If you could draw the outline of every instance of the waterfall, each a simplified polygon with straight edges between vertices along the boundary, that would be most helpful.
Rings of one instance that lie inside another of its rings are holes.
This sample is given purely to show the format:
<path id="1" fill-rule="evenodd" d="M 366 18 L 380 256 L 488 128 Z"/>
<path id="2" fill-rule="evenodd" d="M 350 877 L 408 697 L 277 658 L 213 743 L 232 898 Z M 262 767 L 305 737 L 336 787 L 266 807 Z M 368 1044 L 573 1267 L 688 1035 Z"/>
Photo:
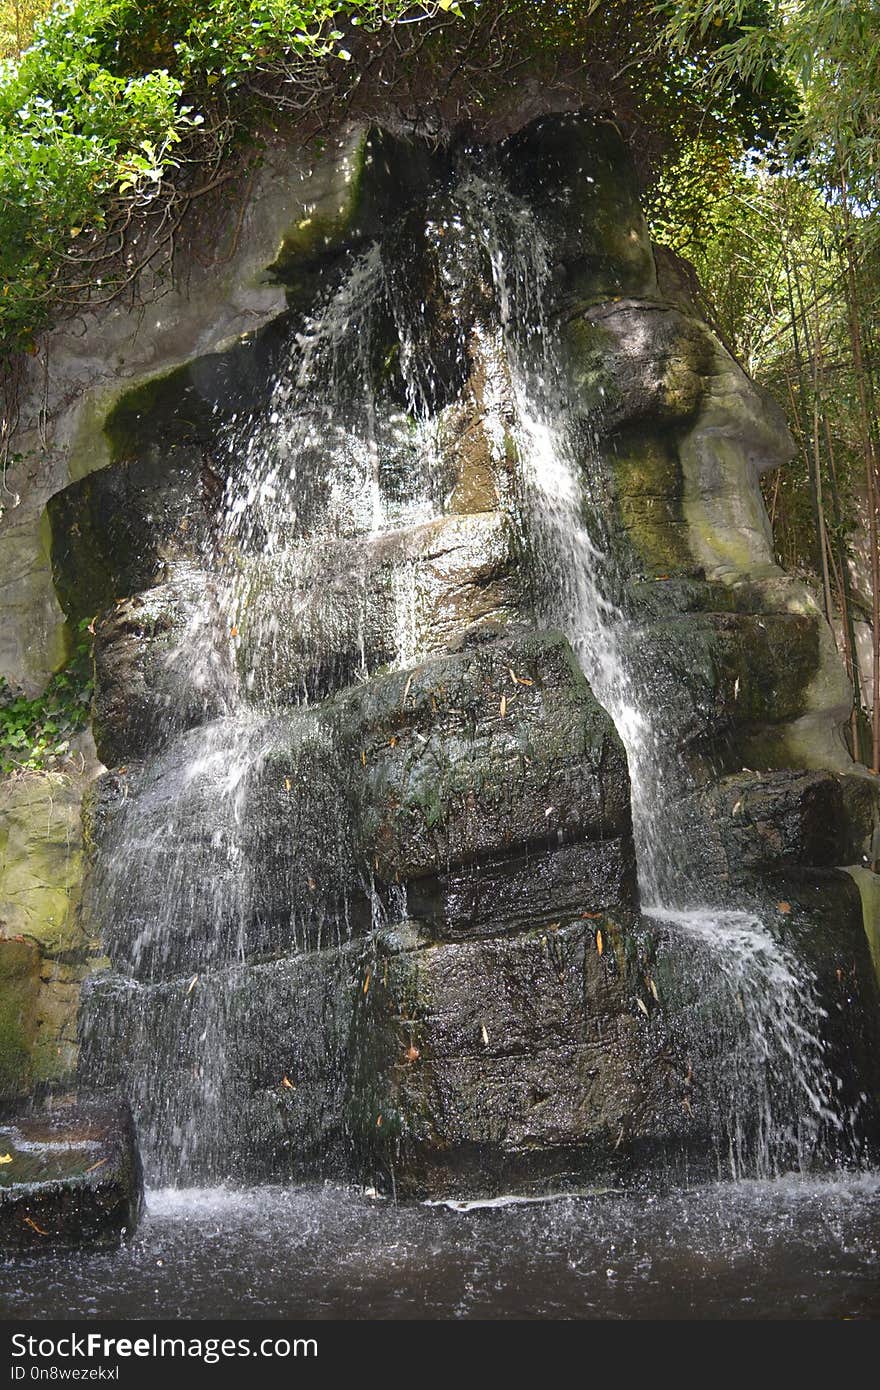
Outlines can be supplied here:
<path id="1" fill-rule="evenodd" d="M 407 918 L 406 888 L 378 884 L 357 843 L 350 771 L 367 755 L 346 733 L 344 693 L 423 659 L 431 646 L 422 615 L 434 581 L 423 561 L 451 495 L 437 419 L 462 386 L 466 350 L 482 363 L 484 427 L 498 459 L 514 444 L 520 476 L 508 506 L 528 558 L 537 618 L 564 631 L 593 690 L 612 717 L 628 754 L 641 901 L 646 927 L 659 935 L 679 994 L 675 1024 L 696 1085 L 716 1092 L 718 1160 L 735 1176 L 809 1164 L 827 1132 L 845 1127 L 822 1041 L 823 1013 L 811 972 L 752 909 L 723 906 L 688 871 L 688 854 L 667 814 L 688 783 L 652 697 L 652 672 L 639 665 L 639 618 L 628 611 L 610 533 L 602 458 L 583 411 L 570 399 L 552 290 L 552 255 L 537 217 L 485 154 L 466 158 L 453 184 L 427 203 L 426 228 L 437 244 L 442 287 L 453 312 L 441 355 L 435 357 L 418 289 L 386 240 L 353 252 L 288 344 L 265 407 L 233 421 L 217 441 L 222 503 L 204 551 L 188 628 L 170 656 L 175 680 L 198 690 L 206 716 L 195 728 L 181 723 L 170 699 L 158 750 L 140 767 L 117 769 L 103 794 L 114 810 L 91 875 L 86 904 L 117 972 L 96 984 L 83 1021 L 84 1070 L 101 1084 L 124 1075 L 138 1115 L 150 1179 L 174 1183 L 260 1173 L 248 1150 L 270 1140 L 281 1148 L 278 1109 L 316 1095 L 301 1162 L 349 1142 L 336 1115 L 353 1085 L 348 1050 L 357 1027 L 340 1004 L 343 988 L 367 1009 L 374 934 Z M 265 999 L 261 1065 L 240 1077 L 228 1061 L 247 1026 L 240 999 Z M 269 1075 L 279 1036 L 301 1062 L 298 1076 Z"/>
<path id="2" fill-rule="evenodd" d="M 516 403 L 514 431 L 525 487 L 525 522 L 539 576 L 540 603 L 546 619 L 563 627 L 596 694 L 611 715 L 626 748 L 631 780 L 633 824 L 643 915 L 667 931 L 667 949 L 693 1003 L 688 1065 L 707 1067 L 717 1099 L 719 1165 L 733 1176 L 769 1176 L 788 1167 L 806 1167 L 818 1157 L 827 1133 L 840 1134 L 851 1122 L 836 1099 L 839 1085 L 829 1070 L 823 1036 L 824 1011 L 812 972 L 755 912 L 712 902 L 712 888 L 688 870 L 688 846 L 679 837 L 669 810 L 689 785 L 652 690 L 652 671 L 639 666 L 639 622 L 628 614 L 608 528 L 608 480 L 595 438 L 566 391 L 566 371 L 551 294 L 553 255 L 535 215 L 497 184 L 474 180 L 461 186 L 462 201 L 489 247 L 503 341 Z"/>

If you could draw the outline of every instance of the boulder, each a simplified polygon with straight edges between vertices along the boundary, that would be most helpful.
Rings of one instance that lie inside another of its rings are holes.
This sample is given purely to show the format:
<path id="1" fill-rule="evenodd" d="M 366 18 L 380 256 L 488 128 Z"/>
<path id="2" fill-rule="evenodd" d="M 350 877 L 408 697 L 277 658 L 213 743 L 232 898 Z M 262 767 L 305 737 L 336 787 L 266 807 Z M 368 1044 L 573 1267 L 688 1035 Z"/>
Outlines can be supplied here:
<path id="1" fill-rule="evenodd" d="M 135 1232 L 143 1204 L 142 1174 L 133 1123 L 129 1111 L 88 1103 L 62 1106 L 43 1113 L 33 1112 L 0 1122 L 0 1250 L 12 1255 L 52 1253 L 56 1250 L 115 1246 Z"/>
<path id="2" fill-rule="evenodd" d="M 479 643 L 406 672 L 395 673 L 365 685 L 351 701 L 359 716 L 363 769 L 360 818 L 365 851 L 382 877 L 408 880 L 439 873 L 456 865 L 509 854 L 514 848 L 543 847 L 574 840 L 612 840 L 630 833 L 629 783 L 625 751 L 609 717 L 593 696 L 567 640 L 560 633 L 525 631 L 500 641 Z"/>

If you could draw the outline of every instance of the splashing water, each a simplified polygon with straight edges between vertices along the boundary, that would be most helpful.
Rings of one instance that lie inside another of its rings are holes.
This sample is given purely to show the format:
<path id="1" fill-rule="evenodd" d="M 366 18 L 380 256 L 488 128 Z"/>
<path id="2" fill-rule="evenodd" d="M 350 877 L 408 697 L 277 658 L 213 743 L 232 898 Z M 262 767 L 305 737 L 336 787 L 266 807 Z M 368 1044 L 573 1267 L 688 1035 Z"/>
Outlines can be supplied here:
<path id="1" fill-rule="evenodd" d="M 837 1101 L 838 1082 L 829 1072 L 823 1035 L 824 1012 L 811 971 L 750 911 L 734 911 L 703 901 L 703 889 L 687 872 L 687 850 L 667 823 L 668 808 L 686 789 L 687 777 L 651 692 L 651 671 L 638 668 L 639 632 L 624 610 L 621 577 L 615 566 L 602 505 L 608 482 L 588 420 L 577 414 L 564 386 L 566 376 L 550 301 L 552 257 L 533 213 L 497 187 L 473 183 L 462 188 L 469 216 L 481 226 L 491 257 L 503 341 L 515 402 L 515 438 L 524 476 L 526 525 L 541 583 L 539 601 L 547 618 L 562 626 L 596 695 L 611 715 L 628 754 L 640 893 L 645 918 L 667 930 L 677 973 L 687 975 L 686 992 L 696 1001 L 683 1017 L 690 1054 L 709 1073 L 717 1117 L 719 1162 L 734 1176 L 767 1176 L 790 1167 L 805 1168 L 816 1158 L 828 1133 L 840 1134 L 850 1122 Z"/>
<path id="2" fill-rule="evenodd" d="M 225 441 L 225 494 L 204 566 L 215 576 L 172 655 L 177 683 L 187 676 L 205 696 L 212 717 L 195 729 L 179 727 L 169 706 L 162 749 L 132 778 L 140 795 L 126 795 L 93 876 L 91 909 L 124 976 L 87 1023 L 85 1053 L 100 1061 L 117 1006 L 129 1022 L 129 1049 L 149 1175 L 171 1181 L 232 1173 L 222 1120 L 238 1102 L 226 1045 L 240 988 L 271 989 L 284 953 L 342 945 L 406 911 L 402 890 L 382 900 L 357 854 L 344 797 L 346 749 L 320 700 L 383 669 L 423 658 L 424 554 L 449 500 L 436 408 L 451 371 L 427 356 L 419 303 L 379 243 L 357 256 L 291 344 L 262 414 L 237 421 Z M 512 438 L 521 469 L 519 506 L 542 619 L 564 628 L 590 683 L 616 724 L 628 754 L 641 895 L 647 916 L 662 929 L 691 1006 L 681 1013 L 690 1044 L 720 1095 L 718 1144 L 735 1175 L 807 1163 L 823 1130 L 843 1127 L 824 1057 L 821 1012 L 811 974 L 755 915 L 704 905 L 683 870 L 688 855 L 664 824 L 664 810 L 684 789 L 684 774 L 652 705 L 650 673 L 637 667 L 638 633 L 626 612 L 604 517 L 605 478 L 588 420 L 569 398 L 550 298 L 551 258 L 534 213 L 507 191 L 499 173 L 468 169 L 451 195 L 451 249 L 439 265 L 459 333 L 483 368 L 483 425 L 496 459 L 505 458 Z M 396 405 L 375 386 L 392 357 L 400 380 Z M 492 303 L 476 314 L 465 302 L 475 283 L 490 287 Z M 321 999 L 297 1026 L 319 1035 Z M 308 785 L 311 823 L 297 817 L 298 791 Z M 163 998 L 161 1036 L 154 1036 L 152 994 Z M 246 983 L 246 961 L 267 961 L 256 984 Z M 276 844 L 282 826 L 289 850 Z"/>

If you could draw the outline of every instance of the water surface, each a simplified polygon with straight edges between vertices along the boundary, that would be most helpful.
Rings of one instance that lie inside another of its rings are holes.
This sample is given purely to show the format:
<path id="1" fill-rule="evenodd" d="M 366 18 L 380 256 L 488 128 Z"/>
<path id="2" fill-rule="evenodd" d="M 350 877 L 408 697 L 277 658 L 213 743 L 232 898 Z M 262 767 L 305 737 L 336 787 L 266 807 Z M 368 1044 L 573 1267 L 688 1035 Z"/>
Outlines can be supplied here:
<path id="1" fill-rule="evenodd" d="M 457 1210 L 442 1206 L 399 1205 L 340 1187 L 163 1190 L 148 1193 L 148 1213 L 134 1242 L 118 1252 L 59 1256 L 0 1265 L 0 1309 L 4 1318 L 454 1318 L 677 1319 L 708 1318 L 872 1318 L 880 1315 L 880 1173 L 866 1175 L 717 1184 L 665 1193 L 647 1191 L 576 1196 L 536 1204 L 508 1203 Z"/>

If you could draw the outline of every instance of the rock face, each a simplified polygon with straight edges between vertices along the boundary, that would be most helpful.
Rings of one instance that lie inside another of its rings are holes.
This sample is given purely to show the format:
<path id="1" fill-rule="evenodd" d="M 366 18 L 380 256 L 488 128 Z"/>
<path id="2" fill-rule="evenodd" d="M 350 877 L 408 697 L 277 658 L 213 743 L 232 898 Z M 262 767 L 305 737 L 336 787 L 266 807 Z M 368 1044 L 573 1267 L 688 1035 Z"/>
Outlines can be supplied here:
<path id="1" fill-rule="evenodd" d="M 65 1106 L 42 1113 L 32 1113 L 0 1123 L 0 1250 L 7 1254 L 47 1253 L 58 1249 L 116 1245 L 136 1231 L 144 1197 L 141 1168 L 130 1112 L 103 1107 Z"/>
<path id="2" fill-rule="evenodd" d="M 78 912 L 82 872 L 81 801 L 90 779 L 88 771 L 78 774 L 72 767 L 68 772 L 7 778 L 0 785 L 3 807 L 0 819 L 0 1097 L 6 1103 L 27 1094 L 36 1085 L 70 1081 L 76 1063 L 77 1015 L 81 982 L 100 955 L 100 944 L 91 942 Z M 83 766 L 89 753 L 84 747 Z"/>
<path id="3" fill-rule="evenodd" d="M 684 945 L 667 919 L 640 915 L 626 752 L 551 610 L 525 449 L 545 447 L 548 421 L 523 428 L 535 334 L 559 337 L 558 397 L 609 597 L 640 709 L 662 711 L 663 756 L 680 771 L 662 829 L 680 845 L 687 879 L 721 907 L 757 915 L 803 959 L 830 1023 L 827 1052 L 865 1143 L 876 1120 L 859 1098 L 877 1078 L 876 995 L 856 887 L 834 867 L 867 851 L 877 822 L 874 783 L 854 772 L 840 734 L 851 697 L 813 596 L 774 567 L 757 479 L 790 448 L 783 418 L 725 352 L 653 254 L 627 159 L 612 125 L 567 117 L 537 121 L 462 176 L 454 155 L 372 133 L 360 176 L 323 230 L 324 252 L 290 234 L 275 269 L 288 286 L 287 307 L 270 326 L 225 347 L 217 343 L 115 402 L 105 419 L 104 466 L 55 494 L 48 507 L 56 590 L 71 618 L 96 617 L 96 747 L 110 769 L 88 796 L 82 924 L 110 965 L 89 980 L 81 1012 L 81 1082 L 130 1095 L 153 1179 L 356 1176 L 408 1195 L 460 1195 L 606 1179 L 650 1167 L 715 1172 L 735 1124 L 700 1071 L 702 1039 L 722 1039 L 708 1069 L 743 1039 L 735 1004 L 719 1023 L 711 945 Z M 815 1135 L 817 1152 L 845 1146 L 839 1135 Z"/>

